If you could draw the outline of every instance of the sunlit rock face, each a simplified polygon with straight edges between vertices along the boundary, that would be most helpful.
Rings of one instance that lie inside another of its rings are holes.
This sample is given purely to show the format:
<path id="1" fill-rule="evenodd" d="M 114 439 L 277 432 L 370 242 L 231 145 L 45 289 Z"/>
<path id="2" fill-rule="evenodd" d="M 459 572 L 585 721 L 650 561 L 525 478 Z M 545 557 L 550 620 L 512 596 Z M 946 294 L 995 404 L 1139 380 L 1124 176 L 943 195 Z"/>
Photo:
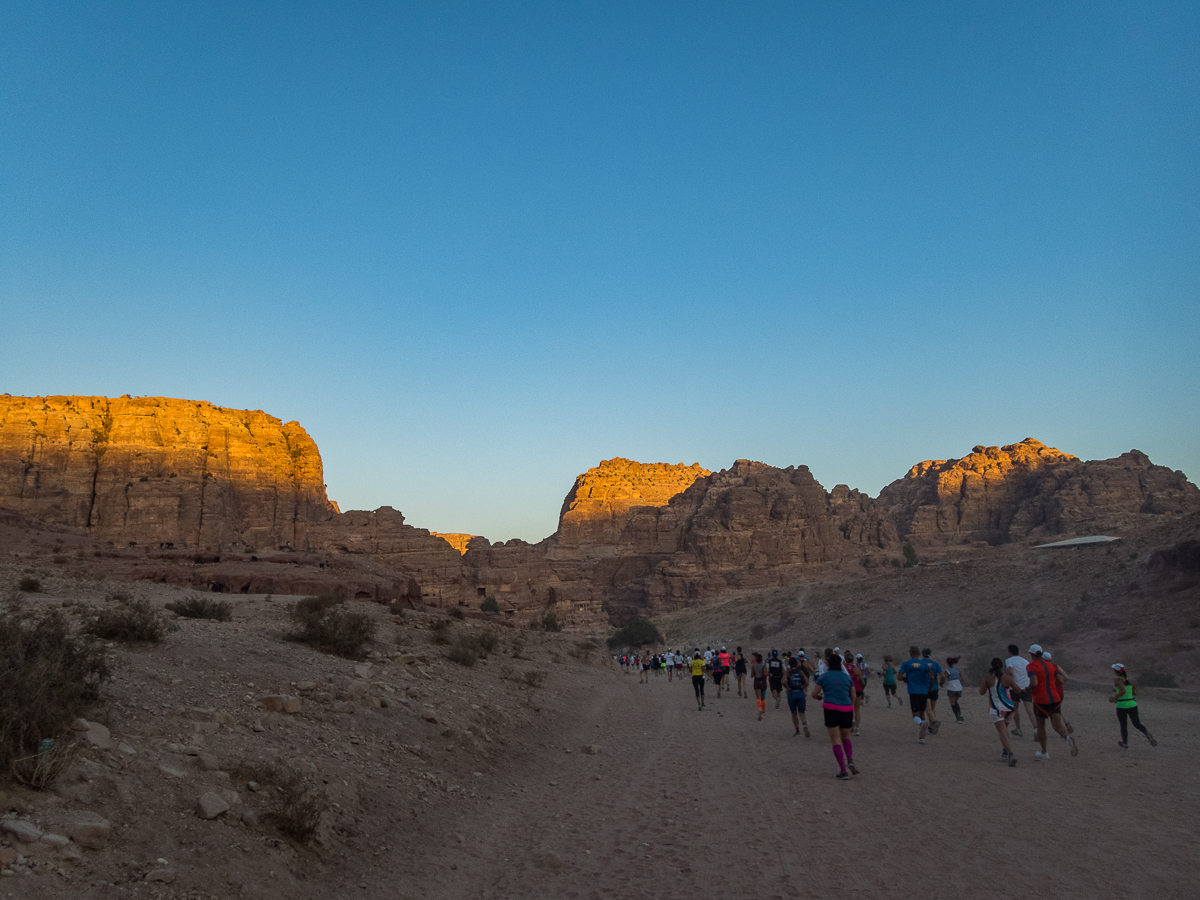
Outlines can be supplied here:
<path id="1" fill-rule="evenodd" d="M 1117 529 L 1154 516 L 1177 515 L 1200 510 L 1200 492 L 1181 473 L 1156 465 L 1136 449 L 1111 460 L 1083 461 L 1029 438 L 1019 443 L 1000 447 L 978 446 L 963 459 L 927 461 L 915 465 L 905 477 L 883 488 L 879 500 L 894 520 L 901 538 L 920 544 L 949 544 L 983 540 L 995 544 L 1016 540 Z"/>
<path id="2" fill-rule="evenodd" d="M 805 466 L 780 468 L 740 459 L 728 470 L 698 474 L 687 488 L 657 505 L 630 505 L 618 514 L 587 520 L 603 522 L 602 541 L 579 540 L 573 521 L 581 485 L 593 480 L 604 465 L 581 476 L 564 506 L 559 532 L 544 543 L 558 598 L 599 599 L 614 620 L 623 620 L 641 611 L 676 608 L 725 592 L 784 584 L 800 575 L 849 560 L 856 564 L 870 560 L 882 562 L 898 543 L 889 519 L 879 517 L 873 500 L 842 486 L 828 495 Z"/>
<path id="3" fill-rule="evenodd" d="M 625 529 L 627 516 L 636 507 L 658 508 L 666 505 L 671 498 L 683 492 L 699 478 L 712 474 L 697 464 L 693 465 L 634 462 L 620 457 L 603 461 L 577 478 L 562 507 L 556 543 L 562 548 L 619 543 Z"/>
<path id="4" fill-rule="evenodd" d="M 122 545 L 172 544 L 177 547 L 273 547 L 304 544 L 308 524 L 337 512 L 327 499 L 320 455 L 314 442 L 297 422 L 284 423 L 262 412 L 225 409 L 207 403 L 165 398 L 16 397 L 0 395 L 0 506 L 54 522 L 87 529 L 89 537 Z"/>

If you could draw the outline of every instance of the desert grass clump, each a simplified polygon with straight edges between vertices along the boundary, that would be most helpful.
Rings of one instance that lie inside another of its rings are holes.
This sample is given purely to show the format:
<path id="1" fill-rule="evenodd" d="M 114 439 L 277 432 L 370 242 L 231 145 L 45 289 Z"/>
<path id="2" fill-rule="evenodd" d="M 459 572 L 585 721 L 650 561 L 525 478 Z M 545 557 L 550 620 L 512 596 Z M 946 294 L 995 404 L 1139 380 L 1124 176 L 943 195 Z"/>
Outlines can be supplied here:
<path id="1" fill-rule="evenodd" d="M 87 632 L 98 638 L 126 643 L 159 643 L 175 627 L 166 622 L 161 614 L 144 598 L 101 610 L 84 628 Z"/>
<path id="2" fill-rule="evenodd" d="M 36 593 L 41 592 L 42 588 L 40 580 L 32 576 L 24 576 L 19 580 L 18 585 L 19 591 L 29 593 Z"/>
<path id="3" fill-rule="evenodd" d="M 67 733 L 56 739 L 49 739 L 41 743 L 37 752 L 20 758 L 14 759 L 10 766 L 10 773 L 16 781 L 36 790 L 45 790 L 53 786 L 61 775 L 76 758 L 80 744 Z"/>
<path id="4" fill-rule="evenodd" d="M 447 656 L 453 662 L 466 667 L 473 667 L 479 659 L 477 646 L 474 641 L 464 635 L 460 635 L 458 639 L 450 649 Z"/>
<path id="5" fill-rule="evenodd" d="M 95 642 L 72 632 L 66 618 L 56 611 L 27 622 L 12 614 L 0 615 L 0 766 L 35 788 L 48 786 L 69 760 L 69 748 L 73 741 L 69 724 L 100 699 L 100 686 L 111 676 L 105 652 Z M 53 757 L 46 759 L 50 748 L 44 741 L 53 741 Z"/>
<path id="6" fill-rule="evenodd" d="M 173 611 L 176 615 L 184 618 L 201 619 L 225 622 L 232 620 L 233 606 L 229 601 L 215 601 L 198 594 L 191 594 L 181 600 L 173 603 L 166 604 L 167 609 Z"/>
<path id="7" fill-rule="evenodd" d="M 430 628 L 433 633 L 433 640 L 436 645 L 446 645 L 450 644 L 450 621 L 446 619 L 439 619 L 431 624 Z"/>
<path id="8" fill-rule="evenodd" d="M 362 659 L 365 655 L 365 645 L 375 637 L 376 623 L 365 613 L 345 610 L 343 597 L 331 594 L 303 598 L 292 606 L 291 617 L 298 627 L 291 635 L 293 639 L 321 650 L 351 659 Z"/>

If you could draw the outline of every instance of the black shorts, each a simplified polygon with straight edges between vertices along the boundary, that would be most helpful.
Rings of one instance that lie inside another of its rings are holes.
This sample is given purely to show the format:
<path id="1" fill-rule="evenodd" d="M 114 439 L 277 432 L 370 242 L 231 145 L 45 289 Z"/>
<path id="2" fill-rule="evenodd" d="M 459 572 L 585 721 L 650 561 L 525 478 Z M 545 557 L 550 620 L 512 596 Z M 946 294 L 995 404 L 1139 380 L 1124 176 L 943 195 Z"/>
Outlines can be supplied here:
<path id="1" fill-rule="evenodd" d="M 884 683 L 883 688 L 885 692 L 885 696 L 889 695 L 895 696 L 897 692 L 895 684 L 890 684 Z"/>
<path id="2" fill-rule="evenodd" d="M 739 677 L 747 675 L 747 669 L 744 664 L 738 664 L 736 668 L 735 667 L 735 672 Z"/>
<path id="3" fill-rule="evenodd" d="M 922 694 L 910 693 L 909 696 L 911 710 L 915 714 L 921 714 L 926 711 L 928 698 L 928 694 Z"/>
<path id="4" fill-rule="evenodd" d="M 954 691 L 948 690 L 947 692 L 949 699 L 956 700 L 961 698 L 963 691 Z"/>
<path id="5" fill-rule="evenodd" d="M 827 708 L 823 709 L 824 715 L 825 727 L 830 728 L 839 728 L 852 729 L 854 724 L 853 712 Z"/>
<path id="6" fill-rule="evenodd" d="M 932 690 L 927 694 L 929 701 L 936 703 L 939 700 L 940 692 L 939 690 Z"/>
<path id="7" fill-rule="evenodd" d="M 770 690 L 777 693 L 782 691 L 782 676 L 778 677 L 769 677 L 770 686 Z"/>
<path id="8" fill-rule="evenodd" d="M 722 669 L 714 669 L 712 673 L 714 684 L 719 685 L 721 684 L 723 678 L 724 672 Z"/>
<path id="9" fill-rule="evenodd" d="M 1014 693 L 1014 702 L 1018 699 L 1023 702 L 1032 703 L 1032 693 L 1030 688 L 1026 688 Z"/>
<path id="10" fill-rule="evenodd" d="M 1033 705 L 1036 717 L 1041 720 L 1049 719 L 1051 716 L 1060 714 L 1061 701 L 1047 704 L 1034 703 Z"/>

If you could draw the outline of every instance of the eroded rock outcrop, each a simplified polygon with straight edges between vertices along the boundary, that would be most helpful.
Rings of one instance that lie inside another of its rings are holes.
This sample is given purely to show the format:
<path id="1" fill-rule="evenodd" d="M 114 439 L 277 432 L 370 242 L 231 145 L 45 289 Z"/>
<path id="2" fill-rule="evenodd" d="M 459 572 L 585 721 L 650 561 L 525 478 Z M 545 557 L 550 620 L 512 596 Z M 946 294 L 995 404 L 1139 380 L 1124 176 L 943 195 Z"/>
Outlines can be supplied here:
<path id="1" fill-rule="evenodd" d="M 225 409 L 208 403 L 164 398 L 18 397 L 0 396 L 0 506 L 49 521 L 86 529 L 91 538 L 123 545 L 171 545 L 182 547 L 303 545 L 308 524 L 337 512 L 326 496 L 320 455 L 314 442 L 297 422 L 284 423 L 262 412 Z"/>
<path id="2" fill-rule="evenodd" d="M 1134 450 L 1110 460 L 1084 461 L 1030 438 L 1001 448 L 978 446 L 963 459 L 930 461 L 916 464 L 905 477 L 883 488 L 879 500 L 891 516 L 901 537 L 919 544 L 950 544 L 984 540 L 992 544 L 1071 533 L 1083 534 L 1131 526 L 1153 515 L 1181 515 L 1200 510 L 1200 491 L 1180 472 L 1154 465 L 1144 453 Z"/>

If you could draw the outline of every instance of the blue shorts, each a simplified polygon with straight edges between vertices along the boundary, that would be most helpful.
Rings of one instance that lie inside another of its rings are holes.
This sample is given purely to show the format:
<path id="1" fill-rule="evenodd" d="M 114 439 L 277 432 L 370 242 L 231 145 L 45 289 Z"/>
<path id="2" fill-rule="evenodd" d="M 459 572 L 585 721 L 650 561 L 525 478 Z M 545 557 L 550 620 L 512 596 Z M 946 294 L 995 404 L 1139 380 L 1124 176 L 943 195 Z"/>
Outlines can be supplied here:
<path id="1" fill-rule="evenodd" d="M 802 713 L 806 711 L 806 696 L 804 692 L 795 692 L 789 691 L 787 697 L 788 706 L 790 711 L 794 713 Z"/>

